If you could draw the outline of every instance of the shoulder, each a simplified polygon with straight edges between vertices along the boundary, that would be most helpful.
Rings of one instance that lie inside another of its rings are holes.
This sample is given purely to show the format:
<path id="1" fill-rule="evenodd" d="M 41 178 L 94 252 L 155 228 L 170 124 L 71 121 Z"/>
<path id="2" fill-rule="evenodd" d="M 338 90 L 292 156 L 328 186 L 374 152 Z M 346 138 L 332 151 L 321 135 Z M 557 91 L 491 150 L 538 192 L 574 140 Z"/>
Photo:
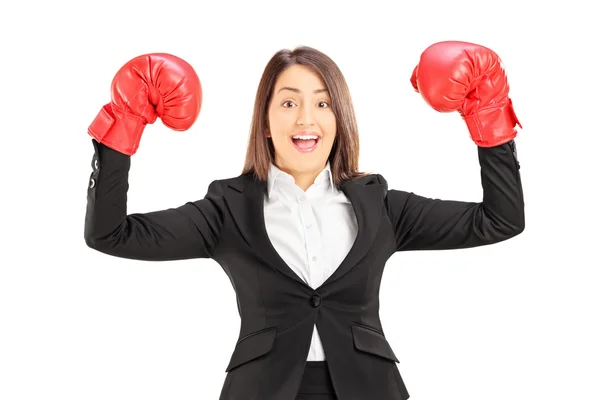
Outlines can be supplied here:
<path id="1" fill-rule="evenodd" d="M 353 180 L 353 182 L 365 185 L 381 185 L 386 191 L 387 189 L 387 181 L 381 174 L 373 173 L 369 173 L 371 174 L 366 174 Z"/>
<path id="2" fill-rule="evenodd" d="M 212 181 L 210 185 L 218 185 L 224 189 L 230 188 L 240 192 L 242 192 L 248 187 L 258 187 L 262 185 L 266 185 L 266 182 L 262 182 L 258 180 L 256 176 L 252 172 L 247 174 L 242 174 L 235 176 L 231 177 L 219 178 Z"/>
<path id="3" fill-rule="evenodd" d="M 342 182 L 340 189 L 345 185 L 355 185 L 369 187 L 376 187 L 380 190 L 382 194 L 382 198 L 387 197 L 388 187 L 387 181 L 382 175 L 375 173 L 365 173 L 348 181 Z"/>
<path id="4" fill-rule="evenodd" d="M 354 173 L 357 174 L 348 179 L 342 182 L 345 184 L 350 183 L 366 185 L 387 183 L 383 177 L 379 174 L 375 173 L 362 172 L 360 173 Z"/>

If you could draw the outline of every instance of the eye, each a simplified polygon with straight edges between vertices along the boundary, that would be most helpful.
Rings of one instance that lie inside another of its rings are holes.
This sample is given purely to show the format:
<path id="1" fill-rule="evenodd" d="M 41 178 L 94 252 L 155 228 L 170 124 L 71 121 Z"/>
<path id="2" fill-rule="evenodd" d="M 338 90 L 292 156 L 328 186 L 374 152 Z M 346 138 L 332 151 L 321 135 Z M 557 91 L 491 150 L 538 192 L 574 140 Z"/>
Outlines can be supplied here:
<path id="1" fill-rule="evenodd" d="M 328 102 L 322 101 L 317 104 L 325 104 L 328 106 L 324 107 L 319 107 L 322 108 L 328 108 L 330 106 Z M 286 108 L 291 108 L 286 106 L 285 105 L 285 104 L 290 103 L 294 104 L 293 103 L 292 101 L 285 101 L 285 102 L 281 104 Z"/>

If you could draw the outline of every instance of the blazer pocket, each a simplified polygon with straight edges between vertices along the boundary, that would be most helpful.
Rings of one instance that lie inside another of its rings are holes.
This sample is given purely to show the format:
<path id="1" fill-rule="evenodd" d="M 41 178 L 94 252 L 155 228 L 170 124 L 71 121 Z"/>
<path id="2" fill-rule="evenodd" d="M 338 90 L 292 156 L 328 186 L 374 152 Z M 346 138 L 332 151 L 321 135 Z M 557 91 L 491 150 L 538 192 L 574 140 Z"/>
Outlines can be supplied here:
<path id="1" fill-rule="evenodd" d="M 227 372 L 245 363 L 261 356 L 269 352 L 272 348 L 277 330 L 277 326 L 274 326 L 257 331 L 249 334 L 240 339 L 237 343 L 229 363 L 226 369 Z"/>
<path id="2" fill-rule="evenodd" d="M 355 347 L 359 350 L 365 352 L 379 356 L 399 363 L 399 362 L 387 340 L 383 334 L 374 328 L 369 327 L 355 323 L 352 323 L 351 328 Z"/>

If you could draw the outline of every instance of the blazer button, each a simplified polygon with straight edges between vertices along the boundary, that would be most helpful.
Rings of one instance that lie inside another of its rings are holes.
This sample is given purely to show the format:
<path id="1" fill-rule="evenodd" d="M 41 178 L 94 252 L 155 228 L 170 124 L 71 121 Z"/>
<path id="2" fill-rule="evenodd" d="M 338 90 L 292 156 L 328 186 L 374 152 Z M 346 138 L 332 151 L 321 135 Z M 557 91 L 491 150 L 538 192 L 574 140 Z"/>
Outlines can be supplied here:
<path id="1" fill-rule="evenodd" d="M 313 295 L 310 300 L 310 303 L 313 308 L 315 308 L 319 306 L 321 302 L 321 300 L 320 296 L 316 295 Z"/>
<path id="2" fill-rule="evenodd" d="M 95 187 L 95 183 L 96 183 L 94 179 L 92 179 L 94 178 L 90 179 L 89 186 L 89 188 L 93 188 Z"/>

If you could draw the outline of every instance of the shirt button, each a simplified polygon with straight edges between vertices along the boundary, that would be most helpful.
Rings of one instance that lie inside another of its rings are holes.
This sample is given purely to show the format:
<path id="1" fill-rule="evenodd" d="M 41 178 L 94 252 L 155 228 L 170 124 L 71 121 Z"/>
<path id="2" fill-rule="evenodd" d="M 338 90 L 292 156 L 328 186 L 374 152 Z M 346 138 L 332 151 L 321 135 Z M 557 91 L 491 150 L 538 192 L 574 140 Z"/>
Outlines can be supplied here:
<path id="1" fill-rule="evenodd" d="M 316 256 L 312 256 L 312 261 L 316 261 L 317 259 L 317 257 Z"/>
<path id="2" fill-rule="evenodd" d="M 299 196 L 297 200 L 298 200 L 299 203 L 303 203 L 306 199 L 306 196 L 302 195 L 303 196 Z"/>
<path id="3" fill-rule="evenodd" d="M 310 224 L 309 222 L 306 226 L 306 228 L 310 229 L 312 226 L 311 222 Z"/>

